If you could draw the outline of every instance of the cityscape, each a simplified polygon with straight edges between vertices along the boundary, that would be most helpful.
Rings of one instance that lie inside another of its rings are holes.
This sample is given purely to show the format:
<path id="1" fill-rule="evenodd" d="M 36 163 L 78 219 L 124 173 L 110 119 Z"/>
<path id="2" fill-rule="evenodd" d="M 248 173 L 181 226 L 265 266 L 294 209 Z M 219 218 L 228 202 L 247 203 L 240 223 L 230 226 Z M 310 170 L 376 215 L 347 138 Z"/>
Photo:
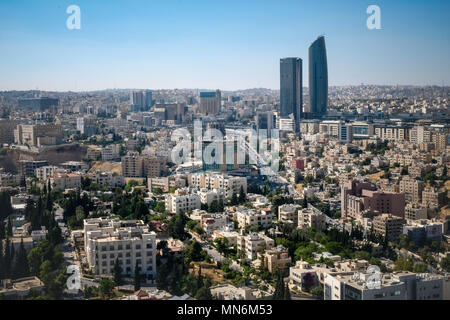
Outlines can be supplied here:
<path id="1" fill-rule="evenodd" d="M 435 84 L 358 84 L 338 85 L 333 82 L 336 57 L 333 36 L 317 33 L 307 35 L 313 40 L 301 44 L 307 54 L 275 56 L 267 69 L 277 69 L 276 88 L 223 89 L 219 87 L 158 89 L 154 87 L 82 89 L 82 79 L 73 90 L 32 89 L 1 87 L 12 75 L 0 74 L 0 235 L 0 300 L 164 300 L 190 302 L 198 300 L 242 300 L 267 304 L 275 300 L 302 300 L 295 303 L 322 300 L 450 300 L 450 178 L 450 87 L 437 78 Z M 85 30 L 81 19 L 72 28 Z M 448 52 L 442 68 L 449 71 Z"/>

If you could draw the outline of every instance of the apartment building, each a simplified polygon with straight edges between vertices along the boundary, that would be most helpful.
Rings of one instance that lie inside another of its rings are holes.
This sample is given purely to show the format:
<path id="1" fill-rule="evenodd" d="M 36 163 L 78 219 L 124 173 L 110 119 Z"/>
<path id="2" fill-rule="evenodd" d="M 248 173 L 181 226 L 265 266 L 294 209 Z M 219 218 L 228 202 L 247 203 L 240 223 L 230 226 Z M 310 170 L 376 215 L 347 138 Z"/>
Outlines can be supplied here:
<path id="1" fill-rule="evenodd" d="M 231 198 L 235 194 L 239 195 L 241 188 L 243 189 L 245 194 L 247 193 L 247 181 L 246 177 L 237 177 L 224 174 L 202 173 L 197 173 L 188 175 L 188 182 L 189 186 L 193 186 L 198 188 L 215 189 L 225 189 L 225 198 Z"/>
<path id="2" fill-rule="evenodd" d="M 165 204 L 166 210 L 172 213 L 177 214 L 182 213 L 180 212 L 186 213 L 201 208 L 201 199 L 199 195 L 195 193 L 190 193 L 188 188 L 183 188 L 181 189 L 177 189 L 174 194 L 170 194 L 166 195 L 165 200 Z"/>
<path id="3" fill-rule="evenodd" d="M 104 161 L 107 161 L 102 159 L 102 148 L 98 147 L 93 147 L 91 146 L 87 148 L 86 153 L 86 159 L 94 161 L 99 160 L 100 158 Z"/>
<path id="4" fill-rule="evenodd" d="M 92 183 L 94 183 L 105 186 L 111 187 L 111 188 L 124 186 L 125 185 L 124 176 L 109 172 L 104 172 L 96 171 L 94 172 L 89 174 L 89 178 L 91 179 Z"/>
<path id="5" fill-rule="evenodd" d="M 165 170 L 166 162 L 166 158 L 164 157 L 150 156 L 144 156 L 143 159 L 143 172 L 144 176 L 151 178 L 158 177 L 160 177 L 162 172 Z"/>
<path id="6" fill-rule="evenodd" d="M 369 183 L 365 182 L 360 182 L 355 180 L 351 180 L 341 186 L 341 204 L 342 216 L 347 218 L 350 217 L 356 219 L 361 216 L 362 211 L 366 210 L 377 211 L 381 213 L 388 213 L 402 218 L 404 217 L 405 195 L 401 193 L 376 191 L 376 187 Z"/>
<path id="7" fill-rule="evenodd" d="M 37 161 L 23 160 L 19 160 L 18 165 L 18 172 L 19 176 L 24 177 L 28 177 L 36 174 L 36 169 L 37 169 L 41 167 L 48 166 L 48 162 L 46 161 Z"/>
<path id="8" fill-rule="evenodd" d="M 153 190 L 157 188 L 159 188 L 164 192 L 169 192 L 170 188 L 175 187 L 182 188 L 186 187 L 186 179 L 182 176 L 171 176 L 167 177 L 160 177 L 148 178 L 148 188 L 149 190 Z"/>
<path id="9" fill-rule="evenodd" d="M 243 228 L 247 227 L 257 229 L 263 228 L 266 229 L 272 226 L 273 222 L 273 215 L 270 209 L 263 209 L 259 210 L 249 209 L 241 207 L 236 211 L 236 219 L 238 222 L 239 228 Z"/>
<path id="10" fill-rule="evenodd" d="M 15 120 L 5 119 L 0 119 L 0 145 L 3 144 L 10 144 L 14 142 L 14 130 L 17 126 L 19 122 Z"/>
<path id="11" fill-rule="evenodd" d="M 405 218 L 408 220 L 413 220 L 426 219 L 427 217 L 427 208 L 420 205 L 409 203 L 405 206 Z"/>
<path id="12" fill-rule="evenodd" d="M 46 181 L 51 177 L 58 171 L 65 171 L 55 166 L 45 166 L 38 168 L 35 171 L 35 177 L 41 180 Z"/>
<path id="13" fill-rule="evenodd" d="M 298 212 L 298 227 L 301 228 L 312 228 L 319 231 L 322 231 L 326 229 L 326 216 L 322 213 L 320 211 L 309 208 L 307 209 L 303 209 Z"/>
<path id="14" fill-rule="evenodd" d="M 442 222 L 435 221 L 425 219 L 421 220 L 417 220 L 411 221 L 403 227 L 403 234 L 407 235 L 410 241 L 414 242 L 415 246 L 419 247 L 424 246 L 427 240 L 436 241 L 441 241 L 444 233 L 444 227 Z"/>
<path id="15" fill-rule="evenodd" d="M 325 274 L 324 285 L 324 299 L 327 300 L 443 300 L 443 295 L 444 277 L 439 275 L 425 274 L 416 274 L 408 272 L 389 274 L 380 274 L 376 276 L 377 280 L 377 284 L 371 281 L 374 277 L 374 273 L 362 273 L 356 274 L 352 272 L 334 272 Z"/>
<path id="16" fill-rule="evenodd" d="M 212 235 L 216 230 L 220 230 L 226 227 L 228 223 L 228 220 L 227 215 L 223 214 L 213 213 L 211 214 L 206 214 L 202 215 L 201 224 L 202 228 L 208 236 L 212 236 Z"/>
<path id="17" fill-rule="evenodd" d="M 119 160 L 120 158 L 120 145 L 116 144 L 111 144 L 101 148 L 101 155 L 102 161 L 112 161 Z M 96 155 L 98 156 L 98 152 Z"/>
<path id="18" fill-rule="evenodd" d="M 122 175 L 127 178 L 138 178 L 143 176 L 143 157 L 140 156 L 139 153 L 135 152 L 128 152 L 126 156 L 122 157 L 121 161 L 122 169 Z"/>
<path id="19" fill-rule="evenodd" d="M 405 199 L 406 201 L 416 203 L 416 204 L 421 203 L 422 199 L 422 192 L 424 188 L 424 184 L 423 181 L 418 180 L 409 178 L 405 178 L 400 181 L 399 185 L 399 189 L 400 193 L 404 193 L 405 195 Z"/>
<path id="20" fill-rule="evenodd" d="M 291 284 L 296 287 L 302 290 L 307 290 L 306 285 L 317 286 L 320 284 L 320 280 L 319 275 L 316 269 L 314 268 L 307 262 L 300 260 L 296 262 L 295 266 L 289 268 L 289 279 Z M 309 283 L 307 284 L 305 280 L 309 278 Z"/>
<path id="21" fill-rule="evenodd" d="M 278 207 L 278 220 L 282 222 L 287 222 L 294 223 L 298 222 L 298 211 L 301 207 L 301 206 L 293 204 L 285 204 Z"/>
<path id="22" fill-rule="evenodd" d="M 49 180 L 51 184 L 52 188 L 64 191 L 64 190 L 69 189 L 76 189 L 81 188 L 81 176 L 80 174 L 72 173 L 55 173 Z"/>
<path id="23" fill-rule="evenodd" d="M 375 216 L 372 223 L 375 233 L 379 234 L 386 238 L 390 241 L 394 241 L 398 239 L 399 235 L 403 233 L 403 225 L 405 224 L 405 220 L 403 218 L 395 216 L 391 214 L 380 214 L 382 215 Z"/>
<path id="24" fill-rule="evenodd" d="M 63 133 L 61 124 L 52 124 L 45 124 L 27 125 L 19 124 L 14 131 L 14 141 L 16 144 L 23 145 L 35 146 L 39 147 L 45 145 L 53 145 L 61 143 L 63 138 Z"/>
<path id="25" fill-rule="evenodd" d="M 242 235 L 238 236 L 237 241 L 237 246 L 238 250 L 243 251 L 247 259 L 252 260 L 256 258 L 258 253 L 261 253 L 268 249 L 274 248 L 274 240 L 266 236 L 262 233 L 251 233 L 248 235 Z"/>
<path id="26" fill-rule="evenodd" d="M 85 250 L 89 266 L 93 273 L 99 275 L 112 275 L 114 271 L 115 260 L 117 259 L 122 268 L 123 274 L 131 276 L 134 272 L 136 264 L 139 266 L 141 274 L 146 276 L 149 280 L 155 279 L 156 275 L 156 233 L 149 231 L 148 226 L 139 220 L 122 221 L 118 219 L 110 219 L 97 218 L 84 220 L 84 230 Z"/>
<path id="27" fill-rule="evenodd" d="M 225 194 L 225 190 L 223 189 L 217 189 L 209 190 L 205 188 L 201 188 L 197 193 L 199 194 L 201 201 L 202 204 L 207 204 L 209 207 L 213 201 L 215 201 L 225 203 L 226 199 Z"/>
<path id="28" fill-rule="evenodd" d="M 422 203 L 424 206 L 431 207 L 440 207 L 444 202 L 446 195 L 447 197 L 446 193 L 440 191 L 436 188 L 425 188 L 422 192 Z"/>
<path id="29" fill-rule="evenodd" d="M 21 182 L 21 177 L 22 176 L 9 173 L 6 173 L 0 172 L 0 185 L 1 187 L 16 186 L 20 184 Z"/>
<path id="30" fill-rule="evenodd" d="M 281 271 L 289 267 L 292 260 L 289 255 L 287 248 L 281 245 L 267 250 L 265 250 L 263 258 L 264 265 L 269 271 L 269 272 L 273 273 L 277 271 Z"/>

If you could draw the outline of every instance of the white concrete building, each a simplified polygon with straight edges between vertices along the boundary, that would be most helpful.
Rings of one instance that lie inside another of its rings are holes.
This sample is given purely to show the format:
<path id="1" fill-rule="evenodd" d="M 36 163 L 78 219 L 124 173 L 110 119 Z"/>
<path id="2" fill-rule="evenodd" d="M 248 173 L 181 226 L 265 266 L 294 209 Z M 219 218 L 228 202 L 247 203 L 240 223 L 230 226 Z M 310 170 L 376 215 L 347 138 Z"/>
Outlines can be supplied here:
<path id="1" fill-rule="evenodd" d="M 194 193 L 189 193 L 189 188 L 184 188 L 180 189 L 177 189 L 174 194 L 170 194 L 166 195 L 165 202 L 166 210 L 172 213 L 177 214 L 182 212 L 186 213 L 193 210 L 201 208 L 201 199 L 199 195 Z"/>
<path id="2" fill-rule="evenodd" d="M 300 207 L 299 205 L 291 204 L 285 204 L 278 207 L 278 220 L 282 222 L 289 223 L 297 223 L 298 219 L 298 211 Z"/>
<path id="3" fill-rule="evenodd" d="M 258 253 L 262 253 L 266 250 L 274 247 L 274 240 L 266 236 L 262 233 L 251 233 L 248 235 L 240 235 L 237 240 L 237 246 L 238 250 L 245 252 L 246 257 L 251 260 L 255 259 Z"/>
<path id="4" fill-rule="evenodd" d="M 272 226 L 273 222 L 273 216 L 272 211 L 263 209 L 260 210 L 248 209 L 244 207 L 240 207 L 236 213 L 236 217 L 238 224 L 240 228 L 244 228 L 248 226 L 251 228 L 253 227 L 258 228 L 268 228 Z"/>
<path id="5" fill-rule="evenodd" d="M 139 220 L 122 221 L 118 219 L 111 219 L 96 218 L 84 220 L 84 230 L 85 251 L 90 269 L 97 275 L 112 275 L 114 271 L 114 265 L 117 258 L 122 268 L 123 275 L 133 275 L 136 264 L 138 264 L 142 275 L 145 275 L 147 279 L 155 279 L 156 275 L 156 233 L 149 231 L 148 226 Z"/>
<path id="6" fill-rule="evenodd" d="M 200 197 L 201 203 L 210 206 L 213 201 L 221 202 L 225 203 L 226 200 L 225 193 L 224 189 L 217 189 L 209 190 L 205 188 L 201 188 L 197 193 Z"/>
<path id="7" fill-rule="evenodd" d="M 246 177 L 240 177 L 230 176 L 226 174 L 204 173 L 196 173 L 188 175 L 188 180 L 189 186 L 193 186 L 198 188 L 215 189 L 219 188 L 224 189 L 226 198 L 231 198 L 235 194 L 239 195 L 242 186 L 246 195 L 247 192 L 247 181 Z"/>

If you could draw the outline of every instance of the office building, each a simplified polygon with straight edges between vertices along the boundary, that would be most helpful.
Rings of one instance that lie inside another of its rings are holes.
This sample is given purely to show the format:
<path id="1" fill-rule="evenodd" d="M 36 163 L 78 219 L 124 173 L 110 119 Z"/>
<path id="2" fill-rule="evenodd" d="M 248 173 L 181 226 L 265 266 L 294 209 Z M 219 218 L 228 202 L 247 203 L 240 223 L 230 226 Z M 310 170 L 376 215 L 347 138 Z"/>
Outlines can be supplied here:
<path id="1" fill-rule="evenodd" d="M 327 57 L 326 53 L 325 40 L 323 36 L 321 36 L 313 42 L 309 48 L 309 81 L 310 103 L 310 112 L 317 116 L 321 116 L 326 114 L 328 105 L 328 78 Z"/>
<path id="2" fill-rule="evenodd" d="M 221 91 L 219 90 L 214 91 L 216 92 L 200 92 L 200 113 L 205 116 L 210 115 L 216 115 L 220 113 L 221 109 Z"/>
<path id="3" fill-rule="evenodd" d="M 298 132 L 300 127 L 300 120 L 302 117 L 303 100 L 302 93 L 302 60 L 299 58 L 284 58 L 280 60 L 280 116 L 283 118 L 287 118 L 292 114 L 294 118 L 294 130 Z"/>

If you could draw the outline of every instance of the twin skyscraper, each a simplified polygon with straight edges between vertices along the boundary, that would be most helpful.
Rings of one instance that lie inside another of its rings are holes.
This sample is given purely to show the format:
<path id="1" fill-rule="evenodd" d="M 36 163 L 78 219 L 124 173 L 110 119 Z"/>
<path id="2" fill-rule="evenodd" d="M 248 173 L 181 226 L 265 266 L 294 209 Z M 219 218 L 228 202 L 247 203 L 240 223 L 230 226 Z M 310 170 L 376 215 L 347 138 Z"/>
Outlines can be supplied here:
<path id="1" fill-rule="evenodd" d="M 326 50 L 324 37 L 322 35 L 309 46 L 309 107 L 303 111 L 303 97 L 302 90 L 303 86 L 302 75 L 302 59 L 298 58 L 284 58 L 280 60 L 280 117 L 289 117 L 293 115 L 295 123 L 295 130 L 298 131 L 300 126 L 300 119 L 305 118 L 320 117 L 327 113 L 328 93 L 328 74 Z"/>

